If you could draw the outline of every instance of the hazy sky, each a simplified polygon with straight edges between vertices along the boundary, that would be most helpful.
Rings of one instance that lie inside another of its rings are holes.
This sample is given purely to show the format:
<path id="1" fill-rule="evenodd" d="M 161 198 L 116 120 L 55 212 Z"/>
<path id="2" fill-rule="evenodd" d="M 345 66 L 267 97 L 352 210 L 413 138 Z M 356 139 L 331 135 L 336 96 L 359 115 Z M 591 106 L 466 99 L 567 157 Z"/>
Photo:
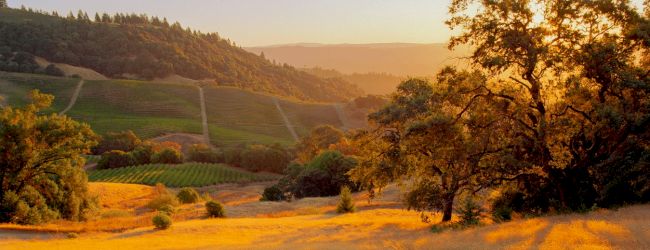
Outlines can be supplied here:
<path id="1" fill-rule="evenodd" d="M 222 37 L 229 38 L 242 46 L 254 46 L 303 42 L 326 43 L 377 43 L 394 42 L 435 43 L 446 42 L 452 33 L 443 23 L 447 18 L 447 6 L 451 0 L 209 0 L 46 0 L 7 0 L 10 7 L 24 6 L 50 11 L 55 10 L 62 14 L 81 9 L 93 17 L 95 12 L 104 12 L 143 13 L 165 17 L 172 21 L 179 21 L 183 26 L 207 32 L 218 32 Z M 633 0 L 639 3 L 644 0 Z"/>

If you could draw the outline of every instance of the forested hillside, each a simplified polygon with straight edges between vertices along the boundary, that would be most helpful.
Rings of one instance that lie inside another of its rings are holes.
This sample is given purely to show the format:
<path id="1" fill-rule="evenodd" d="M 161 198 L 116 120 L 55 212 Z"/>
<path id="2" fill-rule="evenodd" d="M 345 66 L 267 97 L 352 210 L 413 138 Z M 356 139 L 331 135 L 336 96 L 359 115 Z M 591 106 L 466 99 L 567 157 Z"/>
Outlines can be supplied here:
<path id="1" fill-rule="evenodd" d="M 338 78 L 360 87 L 366 94 L 377 95 L 386 95 L 395 92 L 398 84 L 406 78 L 387 73 L 378 73 L 374 72 L 345 74 L 333 69 L 325 69 L 318 67 L 314 67 L 312 68 L 301 68 L 300 70 L 325 79 L 331 79 Z"/>
<path id="2" fill-rule="evenodd" d="M 2 8 L 0 14 L 0 70 L 17 72 L 58 74 L 56 69 L 50 68 L 47 72 L 36 64 L 34 56 L 42 57 L 52 62 L 62 63 L 89 68 L 110 77 L 125 78 L 151 79 L 176 74 L 184 77 L 211 82 L 220 85 L 233 86 L 306 100 L 325 101 L 342 101 L 360 95 L 362 91 L 354 85 L 337 79 L 324 79 L 299 71 L 288 65 L 276 65 L 263 57 L 245 51 L 229 40 L 222 38 L 216 33 L 203 33 L 182 27 L 179 23 L 168 24 L 167 19 L 134 14 L 96 15 L 93 19 L 81 11 L 76 15 L 70 14 L 64 18 L 55 13 L 36 12 L 31 10 Z"/>

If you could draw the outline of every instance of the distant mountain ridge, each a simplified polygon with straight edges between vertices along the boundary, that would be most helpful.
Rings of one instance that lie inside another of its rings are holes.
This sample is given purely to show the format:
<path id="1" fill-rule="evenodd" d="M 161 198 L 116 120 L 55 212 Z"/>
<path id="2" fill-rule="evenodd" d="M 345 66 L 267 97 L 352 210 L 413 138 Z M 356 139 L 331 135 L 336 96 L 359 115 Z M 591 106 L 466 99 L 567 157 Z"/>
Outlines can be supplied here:
<path id="1" fill-rule="evenodd" d="M 92 69 L 108 77 L 123 78 L 153 79 L 176 75 L 219 85 L 231 86 L 305 100 L 327 102 L 342 102 L 361 95 L 362 91 L 355 85 L 335 79 L 323 79 L 298 70 L 287 64 L 275 64 L 263 57 L 248 52 L 238 47 L 230 40 L 222 38 L 216 33 L 203 33 L 184 28 L 179 23 L 169 24 L 166 19 L 133 14 L 98 15 L 91 19 L 86 13 L 80 11 L 76 16 L 71 14 L 64 18 L 57 14 L 21 9 L 0 8 L 0 71 L 7 71 L 29 73 L 43 73 L 44 69 L 35 62 L 35 57 L 41 57 L 53 63 L 60 63 Z"/>
<path id="2" fill-rule="evenodd" d="M 265 57 L 280 63 L 286 63 L 303 68 L 312 68 L 317 67 L 336 70 L 346 74 L 375 72 L 380 73 L 386 73 L 399 76 L 428 76 L 436 74 L 439 69 L 446 65 L 463 65 L 462 57 L 469 55 L 469 49 L 464 47 L 459 48 L 454 51 L 449 51 L 446 44 L 388 43 L 366 44 L 328 44 L 306 43 L 291 44 L 244 48 L 256 54 L 264 53 Z"/>

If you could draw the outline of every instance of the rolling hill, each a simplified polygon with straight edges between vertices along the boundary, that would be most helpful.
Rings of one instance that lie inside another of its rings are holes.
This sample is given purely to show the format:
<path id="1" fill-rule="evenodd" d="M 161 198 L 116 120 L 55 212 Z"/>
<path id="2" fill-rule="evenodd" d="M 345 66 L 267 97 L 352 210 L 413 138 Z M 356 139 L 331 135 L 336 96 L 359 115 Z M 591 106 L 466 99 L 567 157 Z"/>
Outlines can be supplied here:
<path id="1" fill-rule="evenodd" d="M 190 83 L 130 80 L 85 80 L 75 103 L 66 114 L 77 120 L 88 123 L 94 131 L 102 135 L 110 131 L 132 130 L 139 136 L 148 139 L 171 133 L 202 134 L 201 108 L 198 85 Z M 230 87 L 208 85 L 203 87 L 204 91 L 209 135 L 211 143 L 220 146 L 232 146 L 249 143 L 279 143 L 285 145 L 293 144 L 295 140 L 289 132 L 288 126 L 292 127 L 299 135 L 306 135 L 313 127 L 323 124 L 328 124 L 338 127 L 344 126 L 334 104 L 307 102 L 301 102 L 294 99 L 284 99 L 271 95 Z M 20 106 L 28 103 L 27 94 L 31 89 L 39 89 L 44 92 L 55 96 L 54 104 L 47 112 L 60 112 L 67 106 L 80 79 L 48 76 L 32 74 L 0 72 L 0 92 L 6 104 Z M 290 124 L 285 123 L 274 102 L 276 97 Z"/>
<path id="2" fill-rule="evenodd" d="M 0 70 L 27 73 L 48 73 L 36 61 L 36 57 L 41 57 L 50 62 L 91 69 L 107 77 L 149 80 L 175 75 L 211 83 L 220 86 L 231 86 L 304 100 L 340 102 L 361 95 L 361 90 L 354 85 L 335 79 L 323 79 L 298 70 L 288 65 L 274 64 L 265 58 L 241 49 L 229 40 L 221 37 L 215 33 L 206 34 L 182 27 L 179 23 L 169 24 L 166 19 L 133 14 L 99 15 L 92 20 L 82 11 L 76 16 L 60 17 L 56 14 L 17 9 L 0 8 Z"/>

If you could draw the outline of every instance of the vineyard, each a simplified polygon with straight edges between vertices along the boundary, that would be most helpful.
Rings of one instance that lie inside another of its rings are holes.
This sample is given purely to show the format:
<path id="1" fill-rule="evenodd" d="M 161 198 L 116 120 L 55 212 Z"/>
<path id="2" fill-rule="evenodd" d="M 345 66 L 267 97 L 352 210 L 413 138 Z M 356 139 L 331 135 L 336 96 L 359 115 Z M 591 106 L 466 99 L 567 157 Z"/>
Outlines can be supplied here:
<path id="1" fill-rule="evenodd" d="M 264 181 L 276 180 L 276 176 L 272 174 L 254 173 L 232 168 L 221 164 L 195 163 L 187 163 L 179 165 L 153 164 L 121 168 L 89 171 L 88 176 L 89 181 L 98 182 L 130 183 L 139 184 L 153 185 L 157 183 L 162 183 L 169 187 L 199 187 L 227 183 L 234 183 Z"/>

